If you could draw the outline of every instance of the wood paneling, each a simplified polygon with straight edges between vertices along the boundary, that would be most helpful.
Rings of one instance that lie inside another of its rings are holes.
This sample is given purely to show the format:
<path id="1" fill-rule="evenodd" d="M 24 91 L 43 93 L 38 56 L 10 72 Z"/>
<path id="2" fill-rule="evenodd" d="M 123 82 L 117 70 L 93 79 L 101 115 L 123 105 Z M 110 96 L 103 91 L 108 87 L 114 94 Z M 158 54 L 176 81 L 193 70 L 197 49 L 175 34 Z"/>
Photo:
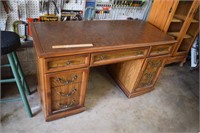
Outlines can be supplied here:
<path id="1" fill-rule="evenodd" d="M 165 26 L 168 21 L 169 17 L 169 15 L 170 17 L 172 13 L 173 15 L 174 9 L 172 8 L 175 8 L 176 0 L 154 0 L 152 6 L 151 11 L 150 9 L 150 13 L 148 17 L 148 22 L 152 24 L 161 30 L 164 31 Z"/>

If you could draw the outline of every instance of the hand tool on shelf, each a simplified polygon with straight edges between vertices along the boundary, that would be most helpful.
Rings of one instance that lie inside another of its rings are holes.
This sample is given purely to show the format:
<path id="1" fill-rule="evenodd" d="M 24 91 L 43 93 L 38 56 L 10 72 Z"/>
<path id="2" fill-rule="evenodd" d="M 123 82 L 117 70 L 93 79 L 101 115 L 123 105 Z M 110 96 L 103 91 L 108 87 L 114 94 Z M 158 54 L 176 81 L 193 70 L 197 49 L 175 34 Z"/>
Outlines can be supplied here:
<path id="1" fill-rule="evenodd" d="M 17 33 L 20 37 L 21 38 L 25 39 L 23 40 L 26 41 L 27 41 L 28 28 L 26 27 L 28 27 L 28 23 L 25 23 L 27 22 L 20 20 L 16 20 L 18 21 L 14 21 L 13 24 L 13 31 Z M 18 27 L 19 29 L 19 25 L 20 25 L 23 24 L 25 28 L 24 29 L 24 35 L 20 35 L 19 31 Z"/>
<path id="2" fill-rule="evenodd" d="M 1 1 L 3 5 L 4 9 L 6 13 L 5 27 L 4 30 L 6 31 L 8 26 L 8 22 L 11 10 L 10 6 L 8 5 L 8 1 Z"/>

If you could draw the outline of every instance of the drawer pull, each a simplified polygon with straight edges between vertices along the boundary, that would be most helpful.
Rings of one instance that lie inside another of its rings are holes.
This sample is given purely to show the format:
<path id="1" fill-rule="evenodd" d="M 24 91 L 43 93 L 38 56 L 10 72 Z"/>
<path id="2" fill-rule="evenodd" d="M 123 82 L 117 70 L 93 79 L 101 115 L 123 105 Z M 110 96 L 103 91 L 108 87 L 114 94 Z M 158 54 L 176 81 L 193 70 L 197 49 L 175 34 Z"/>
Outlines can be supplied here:
<path id="1" fill-rule="evenodd" d="M 140 55 L 143 54 L 143 51 L 138 51 L 137 50 L 136 55 Z"/>
<path id="2" fill-rule="evenodd" d="M 72 102 L 66 105 L 61 104 L 59 103 L 58 105 L 60 109 L 67 108 L 71 107 L 75 102 L 75 99 L 74 99 L 71 101 Z"/>
<path id="3" fill-rule="evenodd" d="M 72 64 L 72 62 L 70 61 L 68 61 L 64 64 L 67 66 Z"/>
<path id="4" fill-rule="evenodd" d="M 156 62 L 149 62 L 151 66 L 156 67 L 158 67 L 160 65 L 161 61 L 159 60 Z"/>
<path id="5" fill-rule="evenodd" d="M 151 72 L 153 73 L 147 73 L 145 74 L 147 78 L 147 79 L 151 79 L 155 74 L 155 72 Z"/>
<path id="6" fill-rule="evenodd" d="M 165 50 L 164 48 L 159 48 L 157 52 L 161 52 Z"/>
<path id="7" fill-rule="evenodd" d="M 71 94 L 73 94 L 78 90 L 74 88 L 72 91 L 66 94 L 65 94 L 62 92 L 57 92 L 57 94 L 64 97 L 69 97 L 73 95 Z"/>
<path id="8" fill-rule="evenodd" d="M 61 83 L 66 85 L 73 82 L 76 78 L 77 79 L 78 76 L 76 75 L 74 76 L 73 77 L 71 80 L 65 80 L 61 78 L 56 79 Z"/>
<path id="9" fill-rule="evenodd" d="M 104 60 L 105 58 L 104 54 L 103 56 L 102 54 L 99 58 L 99 60 Z"/>

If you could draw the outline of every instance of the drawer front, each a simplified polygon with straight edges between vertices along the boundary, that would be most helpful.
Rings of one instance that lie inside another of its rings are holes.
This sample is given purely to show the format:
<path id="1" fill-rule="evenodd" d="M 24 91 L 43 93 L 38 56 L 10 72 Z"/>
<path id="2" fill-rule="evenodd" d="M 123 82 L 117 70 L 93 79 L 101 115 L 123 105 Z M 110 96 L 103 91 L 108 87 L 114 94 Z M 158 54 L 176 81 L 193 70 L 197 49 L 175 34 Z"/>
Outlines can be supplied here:
<path id="1" fill-rule="evenodd" d="M 51 104 L 52 108 L 52 112 L 60 111 L 60 110 L 69 108 L 74 107 L 80 104 L 79 101 L 80 103 L 80 97 L 81 87 L 81 83 L 76 83 L 78 84 L 73 84 L 66 86 L 52 87 L 51 90 L 52 94 L 51 95 L 51 99 L 52 103 Z"/>
<path id="2" fill-rule="evenodd" d="M 111 51 L 107 52 L 95 53 L 91 55 L 91 64 L 92 66 L 99 65 L 107 64 L 112 63 L 128 60 L 133 59 L 140 58 L 144 57 L 143 58 L 147 55 L 148 48 L 139 48 L 141 49 L 136 49 L 120 50 Z"/>
<path id="3" fill-rule="evenodd" d="M 168 44 L 164 45 L 152 46 L 151 50 L 150 51 L 150 55 L 148 56 L 162 55 L 169 55 L 167 54 L 171 55 L 173 53 L 171 53 L 173 49 L 174 44 Z"/>
<path id="4" fill-rule="evenodd" d="M 135 90 L 136 91 L 140 91 L 147 87 L 152 87 L 156 81 L 156 80 L 158 77 L 158 75 L 162 67 L 165 60 L 164 58 L 155 58 L 151 59 L 152 58 L 148 59 L 147 59 L 143 73 L 139 81 Z"/>
<path id="5" fill-rule="evenodd" d="M 66 111 L 70 109 L 79 107 L 84 106 L 85 93 L 86 89 L 87 82 L 88 76 L 88 72 L 89 72 L 88 68 L 82 68 L 84 69 L 72 70 L 71 70 L 60 72 L 50 74 L 46 74 L 46 88 L 47 100 L 47 111 L 50 116 L 52 113 L 56 113 L 62 111 Z"/>
<path id="6" fill-rule="evenodd" d="M 50 83 L 51 87 L 56 87 L 60 86 L 69 85 L 74 83 L 78 83 L 81 82 L 82 78 L 83 72 L 79 71 L 72 71 L 74 72 L 69 72 L 66 74 L 59 74 L 54 76 L 50 78 Z"/>
<path id="7" fill-rule="evenodd" d="M 56 71 L 65 70 L 69 69 L 76 68 L 84 67 L 89 65 L 89 56 L 90 58 L 89 54 L 83 54 L 85 55 L 80 55 L 68 56 L 64 57 L 50 58 L 45 59 L 45 72 L 52 72 Z"/>

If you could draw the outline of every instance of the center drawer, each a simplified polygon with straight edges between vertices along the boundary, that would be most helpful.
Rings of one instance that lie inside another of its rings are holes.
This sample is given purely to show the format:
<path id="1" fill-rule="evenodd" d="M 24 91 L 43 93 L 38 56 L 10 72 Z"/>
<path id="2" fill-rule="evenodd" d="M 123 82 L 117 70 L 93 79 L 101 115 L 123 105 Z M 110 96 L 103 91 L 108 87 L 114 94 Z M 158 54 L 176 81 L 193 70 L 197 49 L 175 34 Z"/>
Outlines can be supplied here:
<path id="1" fill-rule="evenodd" d="M 95 53 L 91 54 L 91 60 L 90 64 L 91 66 L 102 65 L 107 64 L 114 63 L 122 61 L 131 60 L 129 59 L 143 58 L 147 55 L 148 49 L 148 47 L 144 47 L 146 48 L 142 48 L 136 49 L 137 48 L 132 49 L 120 50 L 116 50 L 112 51 L 104 52 Z"/>

